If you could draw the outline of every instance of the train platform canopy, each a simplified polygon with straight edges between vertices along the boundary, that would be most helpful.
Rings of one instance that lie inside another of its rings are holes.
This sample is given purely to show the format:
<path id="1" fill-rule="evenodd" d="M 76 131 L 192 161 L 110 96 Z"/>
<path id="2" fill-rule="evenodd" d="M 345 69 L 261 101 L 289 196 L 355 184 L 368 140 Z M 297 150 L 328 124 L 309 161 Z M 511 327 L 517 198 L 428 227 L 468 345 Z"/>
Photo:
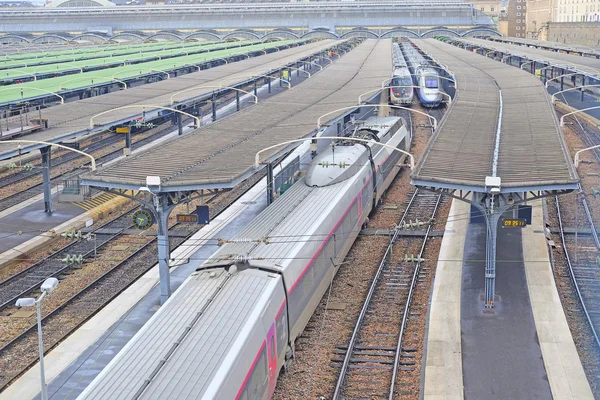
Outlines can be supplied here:
<path id="1" fill-rule="evenodd" d="M 500 193 L 577 189 L 578 177 L 566 147 L 553 107 L 542 83 L 533 75 L 520 69 L 433 39 L 414 41 L 418 46 L 453 72 L 458 88 L 455 98 L 429 143 L 424 155 L 412 175 L 413 184 L 419 186 L 480 192 L 489 192 L 490 187 L 486 185 L 486 177 L 497 177 L 501 178 Z"/>
<path id="2" fill-rule="evenodd" d="M 121 107 L 133 105 L 147 105 L 171 107 L 171 97 L 174 93 L 198 86 L 198 91 L 186 91 L 172 100 L 181 103 L 210 97 L 215 89 L 223 83 L 230 85 L 252 80 L 252 76 L 265 75 L 302 59 L 339 45 L 341 41 L 324 40 L 236 62 L 188 74 L 178 77 L 85 99 L 42 110 L 42 117 L 48 120 L 49 128 L 25 136 L 20 139 L 55 143 L 59 143 L 79 137 L 106 130 L 113 126 L 131 121 L 143 116 L 144 108 L 125 108 L 108 113 L 94 119 L 94 127 L 90 129 L 90 120 L 94 115 Z M 45 146 L 42 144 L 25 144 L 7 143 L 0 146 L 0 160 L 7 159 Z M 151 112 L 158 114 L 160 109 L 147 107 L 145 111 L 147 115 Z"/>
<path id="3" fill-rule="evenodd" d="M 381 87 L 381 82 L 390 77 L 392 69 L 391 50 L 391 39 L 377 40 L 370 39 L 365 41 L 314 76 L 295 87 L 212 124 L 106 167 L 83 175 L 81 184 L 99 187 L 119 189 L 137 189 L 146 185 L 146 176 L 161 176 L 161 192 L 190 191 L 204 189 L 231 188 L 255 173 L 253 166 L 256 152 L 284 141 L 307 137 L 316 132 L 318 118 L 324 114 L 345 107 L 356 105 L 359 95 Z M 261 161 L 274 160 L 290 149 L 280 147 L 261 154 Z M 350 111 L 346 110 L 331 115 L 329 119 L 334 119 Z"/>
<path id="4" fill-rule="evenodd" d="M 600 73 L 600 59 L 564 53 L 554 52 L 538 48 L 534 48 L 526 47 L 514 44 L 494 42 L 488 40 L 471 38 L 468 39 L 462 38 L 458 41 L 472 45 L 517 56 L 528 59 L 538 61 L 545 64 L 549 64 L 569 70 L 576 70 L 594 77 Z"/>
<path id="5" fill-rule="evenodd" d="M 589 46 L 565 44 L 559 42 L 520 38 L 510 37 L 499 37 L 498 36 L 485 38 L 492 41 L 512 44 L 516 44 L 522 46 L 531 46 L 542 49 L 553 51 L 569 52 L 578 53 L 591 56 L 600 57 L 600 47 L 596 46 Z"/>

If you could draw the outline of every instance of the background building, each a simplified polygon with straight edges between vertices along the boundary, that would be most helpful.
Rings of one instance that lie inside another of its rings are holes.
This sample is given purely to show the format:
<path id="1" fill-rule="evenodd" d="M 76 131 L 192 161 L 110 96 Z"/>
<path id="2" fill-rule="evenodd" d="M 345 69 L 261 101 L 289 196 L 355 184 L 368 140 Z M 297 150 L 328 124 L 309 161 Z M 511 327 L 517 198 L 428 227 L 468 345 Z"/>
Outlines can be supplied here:
<path id="1" fill-rule="evenodd" d="M 550 22 L 584 22 L 599 21 L 600 9 L 600 0 L 553 0 L 556 2 L 555 7 L 555 14 L 553 20 Z"/>
<path id="2" fill-rule="evenodd" d="M 527 9 L 526 0 L 509 0 L 508 5 L 506 8 L 506 36 L 521 38 L 527 37 L 526 32 L 527 32 L 526 25 L 526 17 Z"/>
<path id="3" fill-rule="evenodd" d="M 548 23 L 554 20 L 555 2 L 561 0 L 527 0 L 526 19 L 526 35 L 525 37 L 534 39 L 547 40 L 547 27 Z"/>
<path id="4" fill-rule="evenodd" d="M 473 0 L 472 2 L 474 9 L 484 13 L 491 17 L 496 25 L 498 22 L 498 18 L 500 13 L 501 7 L 501 0 Z"/>

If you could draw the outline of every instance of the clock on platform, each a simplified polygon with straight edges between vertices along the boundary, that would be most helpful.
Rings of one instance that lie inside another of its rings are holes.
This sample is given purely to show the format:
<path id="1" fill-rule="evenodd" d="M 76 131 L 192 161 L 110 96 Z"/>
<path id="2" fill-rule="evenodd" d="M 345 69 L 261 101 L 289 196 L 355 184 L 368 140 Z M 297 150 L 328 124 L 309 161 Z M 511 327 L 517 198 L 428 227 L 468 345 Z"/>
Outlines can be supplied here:
<path id="1" fill-rule="evenodd" d="M 145 230 L 150 228 L 154 224 L 152 213 L 145 209 L 140 209 L 133 214 L 133 222 L 135 226 L 139 229 Z"/>

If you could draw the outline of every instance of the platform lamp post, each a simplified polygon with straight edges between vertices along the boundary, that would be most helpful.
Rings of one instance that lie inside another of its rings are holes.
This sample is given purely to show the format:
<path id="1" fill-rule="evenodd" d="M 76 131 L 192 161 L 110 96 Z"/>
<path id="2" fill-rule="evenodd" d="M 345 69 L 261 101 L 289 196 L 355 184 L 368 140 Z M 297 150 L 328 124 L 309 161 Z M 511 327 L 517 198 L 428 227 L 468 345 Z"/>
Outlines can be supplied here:
<path id="1" fill-rule="evenodd" d="M 41 389 L 41 394 L 42 400 L 48 400 L 47 385 L 45 380 L 44 363 L 44 356 L 43 343 L 41 319 L 41 303 L 45 296 L 51 293 L 57 286 L 59 282 L 57 278 L 52 277 L 45 280 L 41 286 L 42 294 L 37 299 L 33 298 L 19 298 L 16 302 L 16 307 L 27 307 L 36 306 L 37 319 L 38 337 L 39 347 L 40 367 Z"/>

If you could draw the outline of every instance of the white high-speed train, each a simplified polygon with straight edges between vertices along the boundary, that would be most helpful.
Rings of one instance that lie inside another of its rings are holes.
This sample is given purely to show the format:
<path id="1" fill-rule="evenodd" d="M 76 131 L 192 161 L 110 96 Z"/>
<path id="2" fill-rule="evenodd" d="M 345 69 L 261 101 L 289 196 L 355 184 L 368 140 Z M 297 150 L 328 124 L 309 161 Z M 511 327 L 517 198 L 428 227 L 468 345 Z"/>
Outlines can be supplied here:
<path id="1" fill-rule="evenodd" d="M 401 44 L 402 51 L 415 81 L 415 86 L 418 86 L 417 94 L 422 105 L 426 107 L 436 107 L 441 104 L 443 95 L 439 92 L 443 89 L 441 83 L 438 72 L 431 64 L 410 42 L 405 42 Z"/>
<path id="2" fill-rule="evenodd" d="M 390 104 L 411 105 L 413 98 L 413 80 L 411 74 L 401 50 L 398 44 L 394 42 L 393 47 L 393 63 L 394 67 L 393 76 L 390 82 L 389 86 L 393 86 L 390 90 Z"/>
<path id="3" fill-rule="evenodd" d="M 371 211 L 398 172 L 398 165 L 405 157 L 399 152 L 380 146 L 377 141 L 408 151 L 411 142 L 410 129 L 401 117 L 370 117 L 355 127 L 351 137 L 371 140 L 363 144 L 343 139 L 317 153 L 306 170 L 298 174 L 299 179 L 232 240 L 228 241 L 189 277 L 173 295 L 86 389 L 79 399 L 189 399 L 262 400 L 271 398 L 281 368 L 293 358 L 296 338 L 301 334 Z"/>

